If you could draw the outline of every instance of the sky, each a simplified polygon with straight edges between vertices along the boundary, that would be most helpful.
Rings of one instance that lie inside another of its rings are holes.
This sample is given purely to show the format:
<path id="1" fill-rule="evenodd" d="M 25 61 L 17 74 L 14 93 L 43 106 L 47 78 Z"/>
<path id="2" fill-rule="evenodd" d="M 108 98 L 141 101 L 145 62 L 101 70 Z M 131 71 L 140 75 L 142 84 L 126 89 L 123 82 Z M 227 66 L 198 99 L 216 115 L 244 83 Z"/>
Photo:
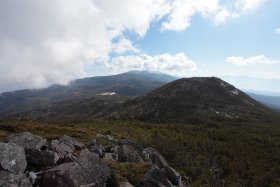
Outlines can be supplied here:
<path id="1" fill-rule="evenodd" d="M 26 88 L 42 88 L 54 83 L 65 84 L 74 79 L 78 78 L 121 73 L 131 70 L 140 70 L 161 72 L 181 77 L 204 76 L 215 76 L 220 77 L 240 88 L 250 90 L 259 90 L 280 93 L 280 0 L 274 0 L 50 0 L 46 1 L 30 0 L 0 0 L 0 92 Z"/>

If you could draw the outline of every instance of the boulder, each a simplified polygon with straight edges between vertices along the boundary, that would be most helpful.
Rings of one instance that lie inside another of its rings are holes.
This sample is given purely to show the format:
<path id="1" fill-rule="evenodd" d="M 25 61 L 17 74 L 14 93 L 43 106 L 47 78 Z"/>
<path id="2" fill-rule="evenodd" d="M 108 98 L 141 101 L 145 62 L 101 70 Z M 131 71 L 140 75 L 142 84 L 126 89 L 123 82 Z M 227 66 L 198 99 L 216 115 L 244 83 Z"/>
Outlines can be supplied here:
<path id="1" fill-rule="evenodd" d="M 41 182 L 40 186 L 44 187 L 48 187 L 50 186 L 54 187 L 63 186 L 71 187 L 90 186 L 105 186 L 107 181 L 111 175 L 111 172 L 108 166 L 101 161 L 95 154 L 90 152 L 86 150 L 83 150 L 80 155 L 78 159 L 74 162 L 64 163 L 53 168 L 45 171 L 43 178 Z"/>
<path id="2" fill-rule="evenodd" d="M 143 150 L 142 153 L 143 156 L 146 161 L 151 161 L 152 163 L 160 168 L 164 168 L 164 166 L 168 165 L 166 161 L 163 157 L 163 156 L 158 153 L 155 149 L 151 148 L 147 148 Z"/>
<path id="3" fill-rule="evenodd" d="M 42 137 L 32 134 L 28 132 L 24 132 L 22 133 L 14 134 L 10 136 L 5 139 L 8 143 L 14 143 L 26 149 L 39 149 L 46 143 L 46 139 L 43 139 Z"/>
<path id="4" fill-rule="evenodd" d="M 115 136 L 110 135 L 106 135 L 98 134 L 97 137 L 109 142 L 115 143 L 118 141 L 113 137 Z"/>
<path id="5" fill-rule="evenodd" d="M 173 185 L 178 186 L 182 186 L 181 175 L 172 168 L 171 167 L 166 165 L 167 166 L 164 166 L 163 170 L 165 175 L 167 178 Z"/>
<path id="6" fill-rule="evenodd" d="M 64 137 L 63 135 L 60 139 L 60 141 L 65 143 L 66 144 L 71 145 L 73 146 L 75 150 L 82 150 L 85 146 L 81 143 L 77 141 L 73 138 L 69 136 L 64 135 Z"/>
<path id="7" fill-rule="evenodd" d="M 59 158 L 57 153 L 52 151 L 48 150 L 41 151 L 36 149 L 27 149 L 29 150 L 25 150 L 26 158 L 28 166 L 29 169 L 31 170 L 36 169 L 34 170 L 39 170 L 52 166 L 56 164 Z"/>
<path id="8" fill-rule="evenodd" d="M 18 175 L 3 171 L 0 171 L 0 187 L 32 187 L 32 185 L 29 180 L 25 175 L 21 174 Z"/>
<path id="9" fill-rule="evenodd" d="M 127 182 L 121 182 L 119 185 L 119 187 L 134 187 L 131 183 Z"/>
<path id="10" fill-rule="evenodd" d="M 25 152 L 23 148 L 13 143 L 0 143 L 0 170 L 2 170 L 7 171 L 14 174 L 20 174 L 24 172 L 26 168 L 27 164 L 25 154 Z"/>
<path id="11" fill-rule="evenodd" d="M 143 161 L 139 152 L 133 147 L 129 145 L 123 145 L 119 147 L 117 151 L 119 161 L 124 162 L 132 162 L 136 163 L 143 162 Z"/>
<path id="12" fill-rule="evenodd" d="M 100 145 L 93 145 L 89 147 L 89 151 L 93 152 L 94 153 L 100 157 L 100 158 L 103 157 L 104 147 Z"/>
<path id="13" fill-rule="evenodd" d="M 160 184 L 165 185 L 177 186 L 179 187 L 183 186 L 181 179 L 181 175 L 168 165 L 166 161 L 163 157 L 163 156 L 158 153 L 155 149 L 151 148 L 147 148 L 143 150 L 142 154 L 145 160 L 149 160 L 151 161 L 153 165 L 152 169 L 147 172 L 142 182 L 141 181 L 142 186 L 148 186 L 153 184 L 153 182 L 155 186 L 160 186 Z M 169 182 L 167 184 L 166 180 L 167 181 Z"/>
<path id="14" fill-rule="evenodd" d="M 68 159 L 71 158 L 73 153 L 76 151 L 79 151 L 84 148 L 84 145 L 80 143 L 74 139 L 68 136 L 64 136 L 58 140 L 52 140 L 50 144 L 50 149 L 54 151 L 58 154 L 59 158 L 65 161 L 66 160 L 72 161 L 71 160 Z"/>
<path id="15" fill-rule="evenodd" d="M 155 166 L 156 167 L 152 167 L 152 169 L 145 174 L 144 179 L 136 186 L 139 187 L 152 187 L 150 186 L 157 187 L 174 187 L 174 186 L 166 177 L 163 171 Z"/>

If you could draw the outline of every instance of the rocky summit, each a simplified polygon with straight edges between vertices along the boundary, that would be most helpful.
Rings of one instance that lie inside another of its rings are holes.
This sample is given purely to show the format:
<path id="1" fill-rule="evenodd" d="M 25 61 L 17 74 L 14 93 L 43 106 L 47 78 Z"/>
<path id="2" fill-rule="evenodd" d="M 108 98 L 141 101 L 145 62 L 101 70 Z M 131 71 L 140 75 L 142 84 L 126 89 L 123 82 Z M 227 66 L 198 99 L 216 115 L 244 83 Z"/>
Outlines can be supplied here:
<path id="1" fill-rule="evenodd" d="M 23 133 L 13 134 L 4 139 L 4 143 L 0 143 L 0 187 L 29 187 L 34 186 L 51 187 L 89 187 L 116 186 L 129 187 L 133 186 L 142 187 L 148 187 L 152 186 L 159 187 L 163 186 L 172 187 L 176 186 L 180 187 L 184 185 L 181 179 L 181 175 L 168 165 L 167 161 L 161 156 L 159 152 L 152 148 L 145 148 L 143 144 L 128 140 L 118 140 L 110 135 L 99 135 L 94 139 L 85 145 L 68 136 L 63 136 L 57 139 L 47 140 L 39 136 L 24 131 Z M 117 163 L 129 163 L 133 164 L 146 163 L 150 166 L 140 181 L 129 181 L 129 179 L 125 179 L 117 181 L 113 178 L 118 174 L 111 166 Z"/>
<path id="2" fill-rule="evenodd" d="M 110 114 L 109 117 L 115 119 L 139 120 L 157 122 L 162 122 L 193 123 L 191 124 L 202 123 L 207 124 L 227 121 L 267 121 L 275 119 L 279 120 L 279 115 L 270 109 L 256 101 L 240 90 L 220 79 L 215 77 L 196 77 L 194 78 L 185 78 L 174 81 L 154 90 L 147 94 L 125 102 L 121 107 L 115 108 L 115 111 Z"/>

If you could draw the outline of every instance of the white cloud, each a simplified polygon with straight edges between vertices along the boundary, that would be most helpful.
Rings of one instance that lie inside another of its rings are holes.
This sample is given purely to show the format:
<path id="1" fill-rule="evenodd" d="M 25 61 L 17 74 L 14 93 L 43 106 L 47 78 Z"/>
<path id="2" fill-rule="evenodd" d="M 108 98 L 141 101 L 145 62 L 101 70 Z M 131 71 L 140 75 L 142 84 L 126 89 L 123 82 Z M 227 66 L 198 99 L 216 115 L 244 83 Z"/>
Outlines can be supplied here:
<path id="1" fill-rule="evenodd" d="M 46 1 L 30 0 L 13 0 L 11 1 L 0 1 L 0 91 L 11 90 L 11 89 L 28 87 L 32 88 L 46 86 L 53 82 L 62 83 L 66 83 L 70 80 L 76 77 L 82 77 L 87 75 L 86 67 L 92 65 L 97 61 L 107 63 L 111 52 L 122 53 L 129 51 L 137 52 L 138 51 L 127 38 L 123 37 L 123 33 L 127 31 L 136 33 L 139 37 L 143 37 L 149 28 L 151 22 L 159 19 L 167 12 L 168 8 L 165 0 L 124 0 L 120 1 L 112 0 L 50 0 Z"/>
<path id="2" fill-rule="evenodd" d="M 191 20 L 194 15 L 199 14 L 206 18 L 212 19 L 217 23 L 221 23 L 234 15 L 232 10 L 226 6 L 222 5 L 219 0 L 127 0 L 50 0 L 46 1 L 30 0 L 10 0 L 8 1 L 0 1 L 0 92 L 2 91 L 20 88 L 37 88 L 46 86 L 52 83 L 65 83 L 74 78 L 87 76 L 86 67 L 93 66 L 97 62 L 102 62 L 108 66 L 109 57 L 110 53 L 114 52 L 118 54 L 126 53 L 128 51 L 140 54 L 141 50 L 134 46 L 132 41 L 127 37 L 126 32 L 136 33 L 139 38 L 144 37 L 149 28 L 151 23 L 157 21 L 162 22 L 162 30 L 181 30 L 185 29 L 191 25 Z M 241 0 L 236 0 L 237 15 L 256 10 L 261 4 L 262 0 L 245 0 L 243 5 Z"/>
<path id="3" fill-rule="evenodd" d="M 158 71 L 166 73 L 173 75 L 184 76 L 188 75 L 189 70 L 190 71 L 194 71 L 196 68 L 196 63 L 190 59 L 183 53 L 179 53 L 174 55 L 167 54 L 163 54 L 152 56 L 150 56 L 146 54 L 132 55 L 128 56 L 121 56 L 113 58 L 111 63 L 110 66 L 113 71 L 113 72 L 118 73 L 125 72 L 131 70 L 137 70 L 154 71 Z"/>
<path id="4" fill-rule="evenodd" d="M 137 48 L 133 46 L 133 45 L 130 40 L 127 39 L 122 37 L 122 38 L 119 39 L 117 43 L 113 43 L 112 48 L 113 51 L 119 54 L 127 52 L 130 52 L 128 51 L 138 53 L 140 52 L 140 49 Z"/>
<path id="5" fill-rule="evenodd" d="M 265 0 L 237 0 L 230 5 L 224 5 L 218 0 L 177 0 L 172 2 L 170 5 L 170 11 L 166 21 L 162 23 L 162 30 L 174 30 L 179 31 L 183 30 L 187 28 L 191 25 L 191 20 L 194 15 L 200 15 L 204 17 L 204 18 L 208 18 L 213 20 L 215 24 L 220 24 L 231 18 L 239 17 L 253 12 L 259 8 Z"/>
<path id="6" fill-rule="evenodd" d="M 231 56 L 231 57 L 226 58 L 226 61 L 230 63 L 232 63 L 236 65 L 243 66 L 251 65 L 262 64 L 274 64 L 278 62 L 275 60 L 268 59 L 268 58 L 263 55 L 257 55 L 259 56 L 254 56 L 246 58 L 246 57 Z"/>
<path id="7" fill-rule="evenodd" d="M 279 28 L 275 30 L 277 34 L 280 34 L 280 26 Z"/>

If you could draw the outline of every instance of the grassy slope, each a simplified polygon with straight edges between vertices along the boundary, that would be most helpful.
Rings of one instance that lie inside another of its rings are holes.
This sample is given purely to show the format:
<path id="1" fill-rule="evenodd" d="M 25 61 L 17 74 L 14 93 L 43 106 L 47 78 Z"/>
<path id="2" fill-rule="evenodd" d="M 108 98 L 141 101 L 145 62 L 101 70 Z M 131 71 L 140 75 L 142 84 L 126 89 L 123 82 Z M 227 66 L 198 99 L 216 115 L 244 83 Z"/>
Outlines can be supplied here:
<path id="1" fill-rule="evenodd" d="M 3 138 L 11 133 L 29 131 L 47 138 L 53 138 L 65 134 L 69 135 L 76 138 L 85 143 L 94 137 L 99 133 L 106 134 L 111 134 L 121 139 L 128 139 L 140 141 L 159 150 L 169 162 L 170 164 L 184 175 L 191 176 L 193 182 L 193 186 L 209 186 L 211 183 L 220 186 L 223 180 L 225 181 L 225 186 L 280 186 L 280 180 L 279 176 L 280 170 L 280 125 L 244 124 L 227 124 L 211 126 L 207 125 L 173 124 L 159 124 L 125 121 L 111 121 L 89 120 L 87 121 L 73 122 L 65 124 L 39 124 L 21 121 L 0 122 L 0 138 Z M 209 171 L 214 169 L 217 170 L 216 177 Z"/>

